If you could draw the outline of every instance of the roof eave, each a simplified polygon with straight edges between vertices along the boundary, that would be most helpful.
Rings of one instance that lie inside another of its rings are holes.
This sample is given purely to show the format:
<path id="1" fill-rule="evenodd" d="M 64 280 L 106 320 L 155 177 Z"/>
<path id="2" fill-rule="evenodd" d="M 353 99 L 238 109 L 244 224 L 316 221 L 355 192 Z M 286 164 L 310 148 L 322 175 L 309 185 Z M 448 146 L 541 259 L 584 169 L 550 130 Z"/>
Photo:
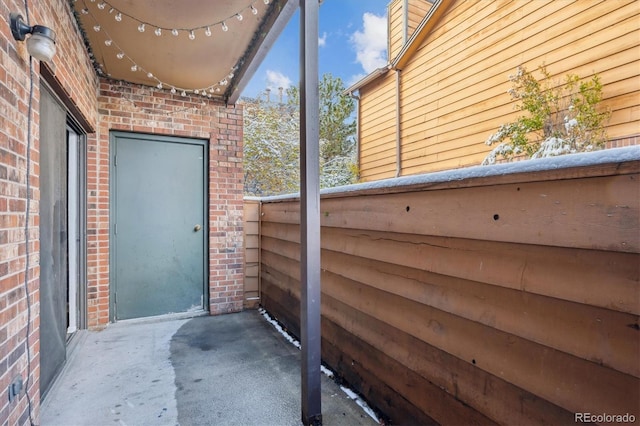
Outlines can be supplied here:
<path id="1" fill-rule="evenodd" d="M 377 69 L 372 72 L 343 91 L 342 94 L 347 95 L 351 94 L 356 91 L 368 84 L 387 72 L 391 68 L 387 65 Z"/>
<path id="2" fill-rule="evenodd" d="M 230 87 L 226 93 L 226 103 L 229 105 L 234 105 L 266 56 L 271 48 L 294 14 L 299 4 L 299 0 L 285 0 L 273 23 L 269 28 L 265 28 L 263 40 L 254 42 L 255 48 L 253 54 L 246 58 L 247 64 L 239 71 L 240 75 L 235 84 Z"/>
<path id="3" fill-rule="evenodd" d="M 431 8 L 425 17 L 420 23 L 410 38 L 397 55 L 387 66 L 377 69 L 365 77 L 343 91 L 343 95 L 351 94 L 375 80 L 390 70 L 397 70 L 402 69 L 413 55 L 444 13 L 453 2 L 453 0 L 434 0 Z"/>

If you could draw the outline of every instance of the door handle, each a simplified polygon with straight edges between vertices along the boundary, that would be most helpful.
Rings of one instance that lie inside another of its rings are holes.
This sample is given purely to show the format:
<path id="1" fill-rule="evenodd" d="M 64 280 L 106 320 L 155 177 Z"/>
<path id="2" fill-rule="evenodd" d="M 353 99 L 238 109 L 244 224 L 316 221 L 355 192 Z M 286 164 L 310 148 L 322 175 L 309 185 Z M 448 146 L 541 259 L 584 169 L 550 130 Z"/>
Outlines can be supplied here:
<path id="1" fill-rule="evenodd" d="M 197 232 L 201 230 L 202 228 L 203 227 L 199 224 L 196 224 L 193 229 L 194 232 Z"/>

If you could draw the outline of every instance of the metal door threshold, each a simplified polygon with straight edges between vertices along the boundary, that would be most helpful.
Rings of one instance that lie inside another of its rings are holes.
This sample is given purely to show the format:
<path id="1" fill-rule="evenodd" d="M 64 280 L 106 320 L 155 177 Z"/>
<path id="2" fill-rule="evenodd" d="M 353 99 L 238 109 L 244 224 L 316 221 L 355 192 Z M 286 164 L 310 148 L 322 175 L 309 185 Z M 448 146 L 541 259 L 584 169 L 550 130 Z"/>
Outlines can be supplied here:
<path id="1" fill-rule="evenodd" d="M 153 323 L 157 322 L 179 320 L 209 315 L 209 312 L 203 309 L 198 309 L 200 310 L 196 310 L 185 312 L 164 314 L 160 315 L 138 318 L 119 320 L 114 323 L 108 325 L 110 326 L 136 324 Z"/>

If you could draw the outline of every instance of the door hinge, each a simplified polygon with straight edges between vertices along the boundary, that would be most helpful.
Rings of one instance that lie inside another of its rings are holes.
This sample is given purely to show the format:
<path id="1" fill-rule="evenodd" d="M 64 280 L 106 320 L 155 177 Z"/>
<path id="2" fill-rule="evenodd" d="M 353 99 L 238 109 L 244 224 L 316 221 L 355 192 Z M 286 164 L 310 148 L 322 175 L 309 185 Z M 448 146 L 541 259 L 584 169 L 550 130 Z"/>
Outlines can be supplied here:
<path id="1" fill-rule="evenodd" d="M 114 226 L 114 235 L 117 235 L 118 227 L 117 228 L 117 223 L 115 223 Z"/>
<path id="2" fill-rule="evenodd" d="M 117 155 L 114 155 L 114 166 L 117 166 Z"/>

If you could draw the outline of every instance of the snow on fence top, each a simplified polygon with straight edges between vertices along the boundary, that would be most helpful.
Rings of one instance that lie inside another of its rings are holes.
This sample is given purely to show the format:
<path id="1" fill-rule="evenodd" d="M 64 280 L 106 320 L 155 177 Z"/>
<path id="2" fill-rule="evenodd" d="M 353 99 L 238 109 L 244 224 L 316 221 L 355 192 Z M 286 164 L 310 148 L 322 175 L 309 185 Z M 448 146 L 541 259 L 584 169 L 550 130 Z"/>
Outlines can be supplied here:
<path id="1" fill-rule="evenodd" d="M 580 167 L 585 167 L 613 163 L 619 163 L 640 160 L 640 146 L 632 146 L 628 147 L 615 148 L 585 153 L 568 154 L 561 156 L 535 159 L 485 166 L 477 166 L 429 173 L 388 179 L 383 180 L 336 187 L 320 190 L 321 195 L 334 195 L 365 191 L 384 190 L 413 186 L 460 181 L 476 178 L 483 178 L 522 173 L 539 172 Z M 284 201 L 299 198 L 299 193 L 265 197 L 245 197 L 245 200 L 268 202 Z"/>

